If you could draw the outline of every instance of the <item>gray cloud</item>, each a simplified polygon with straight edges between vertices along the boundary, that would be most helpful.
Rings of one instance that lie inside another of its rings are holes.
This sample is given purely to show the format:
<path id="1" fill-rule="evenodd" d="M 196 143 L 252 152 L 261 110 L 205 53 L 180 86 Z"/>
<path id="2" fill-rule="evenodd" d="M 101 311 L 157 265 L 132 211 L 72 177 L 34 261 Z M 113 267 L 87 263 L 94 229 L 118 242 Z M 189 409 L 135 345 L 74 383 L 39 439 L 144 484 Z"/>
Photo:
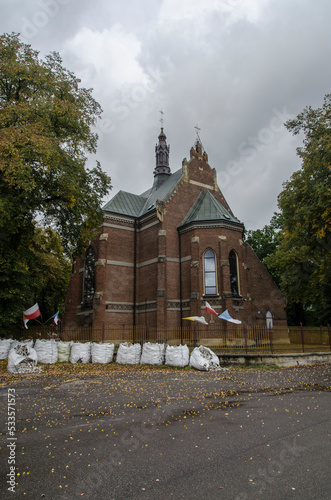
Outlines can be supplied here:
<path id="1" fill-rule="evenodd" d="M 100 140 L 97 156 L 103 167 L 111 176 L 114 187 L 111 196 L 121 189 L 139 193 L 151 186 L 154 166 L 154 148 L 159 132 L 159 109 L 164 109 L 165 129 L 171 148 L 171 171 L 179 169 L 195 140 L 195 124 L 201 127 L 200 135 L 211 166 L 217 168 L 219 184 L 235 215 L 251 230 L 267 224 L 277 208 L 277 197 L 283 184 L 300 165 L 295 150 L 301 139 L 291 137 L 281 122 L 297 114 L 307 105 L 320 106 L 324 95 L 330 91 L 331 69 L 328 63 L 331 37 L 328 24 L 331 12 L 329 1 L 319 0 L 313 3 L 308 0 L 208 0 L 201 2 L 195 0 L 176 2 L 172 0 L 113 1 L 65 0 L 1 0 L 0 32 L 21 32 L 23 40 L 39 51 L 42 56 L 53 50 L 59 51 L 66 66 L 82 79 L 82 86 L 94 88 L 94 95 L 104 110 L 98 129 Z"/>

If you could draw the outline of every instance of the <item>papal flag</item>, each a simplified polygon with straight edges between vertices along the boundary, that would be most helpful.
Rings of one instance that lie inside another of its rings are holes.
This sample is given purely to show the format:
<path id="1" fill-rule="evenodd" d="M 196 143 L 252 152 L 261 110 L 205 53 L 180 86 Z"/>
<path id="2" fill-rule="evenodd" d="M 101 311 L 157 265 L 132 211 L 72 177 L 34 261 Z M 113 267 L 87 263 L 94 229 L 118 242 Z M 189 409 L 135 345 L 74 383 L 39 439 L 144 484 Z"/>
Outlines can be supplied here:
<path id="1" fill-rule="evenodd" d="M 189 317 L 183 318 L 184 320 L 188 320 L 196 322 L 201 323 L 208 326 L 208 324 L 203 316 L 197 317 L 199 316 L 193 316 Z"/>
<path id="2" fill-rule="evenodd" d="M 38 304 L 37 302 L 35 305 L 23 312 L 23 320 L 25 328 L 27 329 L 27 322 L 32 319 L 34 319 L 40 316 L 41 315 Z"/>

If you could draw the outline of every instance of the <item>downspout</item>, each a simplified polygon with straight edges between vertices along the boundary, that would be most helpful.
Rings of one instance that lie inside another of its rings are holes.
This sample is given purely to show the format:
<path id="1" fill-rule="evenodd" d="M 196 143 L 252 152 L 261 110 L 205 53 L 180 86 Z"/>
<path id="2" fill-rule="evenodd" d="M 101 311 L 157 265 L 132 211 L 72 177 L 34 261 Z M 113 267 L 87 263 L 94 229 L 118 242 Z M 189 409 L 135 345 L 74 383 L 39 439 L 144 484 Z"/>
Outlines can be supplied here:
<path id="1" fill-rule="evenodd" d="M 180 301 L 180 305 L 181 325 L 181 329 L 183 325 L 182 320 L 183 316 L 182 301 L 182 272 L 181 253 L 181 236 L 179 228 L 177 228 L 179 240 L 179 283 Z"/>
<path id="2" fill-rule="evenodd" d="M 137 264 L 137 220 L 135 217 L 134 222 L 134 264 L 133 295 L 133 327 L 135 330 L 136 322 L 136 292 L 137 272 L 137 268 L 136 270 Z"/>

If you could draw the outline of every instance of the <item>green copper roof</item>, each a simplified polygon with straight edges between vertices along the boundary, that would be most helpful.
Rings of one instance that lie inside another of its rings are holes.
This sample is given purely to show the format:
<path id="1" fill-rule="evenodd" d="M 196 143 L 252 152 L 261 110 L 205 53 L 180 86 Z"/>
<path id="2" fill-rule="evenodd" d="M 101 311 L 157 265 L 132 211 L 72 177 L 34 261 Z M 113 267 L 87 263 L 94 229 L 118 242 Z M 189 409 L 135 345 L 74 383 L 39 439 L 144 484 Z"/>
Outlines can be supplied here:
<path id="1" fill-rule="evenodd" d="M 141 196 L 130 193 L 123 191 L 119 191 L 103 208 L 104 211 L 113 212 L 124 215 L 130 215 L 128 216 L 138 217 L 143 207 L 146 202 L 146 198 Z"/>
<path id="2" fill-rule="evenodd" d="M 188 214 L 181 224 L 180 227 L 187 225 L 193 222 L 220 221 L 218 220 L 226 221 L 232 223 L 240 224 L 240 222 L 232 215 L 230 213 L 210 192 L 211 191 L 206 190 L 201 193 Z"/>
<path id="3" fill-rule="evenodd" d="M 151 210 L 156 208 L 156 200 L 165 200 L 172 191 L 175 185 L 176 185 L 182 174 L 182 169 L 180 169 L 169 176 L 162 184 L 157 187 L 153 187 L 140 195 L 137 195 L 123 191 L 119 191 L 103 208 L 104 211 L 136 217 L 140 217 Z"/>
<path id="4" fill-rule="evenodd" d="M 157 187 L 153 187 L 140 195 L 136 195 L 125 191 L 119 191 L 103 208 L 104 211 L 137 218 L 142 216 L 155 209 L 157 200 L 165 201 L 170 196 L 182 175 L 182 168 L 168 177 L 162 184 Z M 194 222 L 221 221 L 242 226 L 241 223 L 207 190 L 200 194 L 187 216 L 179 226 L 182 227 Z"/>

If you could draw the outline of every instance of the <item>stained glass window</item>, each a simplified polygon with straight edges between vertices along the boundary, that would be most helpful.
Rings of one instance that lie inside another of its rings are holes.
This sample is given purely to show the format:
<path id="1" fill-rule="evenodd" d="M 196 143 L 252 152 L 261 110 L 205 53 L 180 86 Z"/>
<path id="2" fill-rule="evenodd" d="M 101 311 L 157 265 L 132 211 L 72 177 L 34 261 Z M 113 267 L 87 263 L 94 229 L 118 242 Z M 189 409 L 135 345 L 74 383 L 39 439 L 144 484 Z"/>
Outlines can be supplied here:
<path id="1" fill-rule="evenodd" d="M 237 260 L 237 256 L 234 250 L 231 250 L 229 255 L 230 275 L 230 279 L 231 291 L 233 295 L 234 296 L 239 296 L 239 284 L 238 279 Z"/>
<path id="2" fill-rule="evenodd" d="M 89 247 L 86 253 L 85 263 L 84 276 L 84 302 L 87 303 L 92 301 L 94 296 L 95 288 L 95 257 L 93 248 Z"/>

